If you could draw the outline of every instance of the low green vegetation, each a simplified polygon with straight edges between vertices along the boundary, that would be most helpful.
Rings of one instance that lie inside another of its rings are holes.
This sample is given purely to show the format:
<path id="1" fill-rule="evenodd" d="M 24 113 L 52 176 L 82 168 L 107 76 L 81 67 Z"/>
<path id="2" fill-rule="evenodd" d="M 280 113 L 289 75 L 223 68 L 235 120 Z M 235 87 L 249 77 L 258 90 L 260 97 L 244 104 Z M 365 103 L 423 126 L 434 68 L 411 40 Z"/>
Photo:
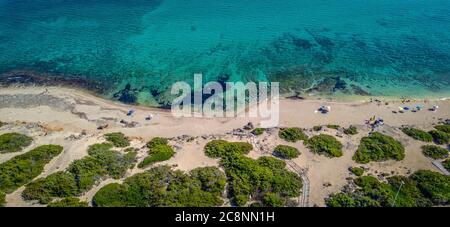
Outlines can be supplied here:
<path id="1" fill-rule="evenodd" d="M 437 129 L 439 131 L 446 132 L 444 133 L 450 134 L 450 125 L 446 124 L 444 125 L 438 125 L 433 128 Z"/>
<path id="2" fill-rule="evenodd" d="M 154 138 L 147 143 L 146 146 L 150 149 L 151 149 L 159 145 L 167 145 L 168 143 L 168 139 L 159 137 L 156 137 Z"/>
<path id="3" fill-rule="evenodd" d="M 314 153 L 327 156 L 330 157 L 340 157 L 343 155 L 342 148 L 343 147 L 341 143 L 335 138 L 334 137 L 329 135 L 322 134 L 320 135 L 314 136 L 305 142 L 306 146 Z"/>
<path id="4" fill-rule="evenodd" d="M 322 130 L 322 126 L 318 125 L 320 126 L 313 126 L 313 131 L 318 131 Z"/>
<path id="5" fill-rule="evenodd" d="M 88 153 L 90 157 L 86 157 L 85 162 L 76 163 L 75 161 L 70 167 L 69 165 L 68 171 L 76 175 L 78 173 L 83 173 L 84 171 L 89 169 L 85 168 L 90 161 L 92 157 L 97 167 L 93 167 L 92 169 L 103 169 L 96 172 L 101 173 L 103 172 L 115 179 L 119 179 L 123 177 L 128 169 L 133 167 L 136 161 L 137 152 L 128 152 L 125 154 L 115 151 L 108 149 L 104 147 L 100 149 L 94 145 L 88 149 Z M 89 172 L 87 175 L 91 175 Z"/>
<path id="6" fill-rule="evenodd" d="M 0 127 L 4 127 L 3 126 L 7 124 L 1 121 L 0 122 Z"/>
<path id="7" fill-rule="evenodd" d="M 262 201 L 262 205 L 266 207 L 284 207 L 286 202 L 286 201 L 277 194 L 275 193 L 267 192 L 263 197 Z"/>
<path id="8" fill-rule="evenodd" d="M 131 147 L 129 147 L 123 150 L 125 152 L 130 152 L 139 151 L 139 149 Z"/>
<path id="9" fill-rule="evenodd" d="M 0 207 L 4 207 L 6 203 L 5 198 L 6 200 L 6 194 L 4 192 L 0 191 Z"/>
<path id="10" fill-rule="evenodd" d="M 344 134 L 349 135 L 354 135 L 358 134 L 358 131 L 356 127 L 354 126 L 349 126 L 349 127 L 344 129 Z"/>
<path id="11" fill-rule="evenodd" d="M 49 203 L 47 206 L 48 207 L 89 207 L 88 202 L 82 201 L 79 200 L 81 199 L 74 197 L 70 197 L 66 198 L 63 198 L 62 200 Z"/>
<path id="12" fill-rule="evenodd" d="M 111 143 L 116 147 L 124 148 L 130 145 L 129 139 L 122 133 L 120 132 L 116 132 L 114 133 L 109 133 L 104 135 L 106 140 Z"/>
<path id="13" fill-rule="evenodd" d="M 433 131 L 429 131 L 429 134 L 431 134 L 433 138 L 433 141 L 438 144 L 442 145 L 444 144 L 448 144 L 450 140 L 450 134 L 449 134 L 445 132 L 436 130 L 431 130 Z"/>
<path id="14" fill-rule="evenodd" d="M 0 135 L 0 153 L 17 152 L 30 145 L 32 141 L 32 138 L 22 134 L 16 133 L 8 133 Z"/>
<path id="15" fill-rule="evenodd" d="M 432 142 L 433 140 L 433 138 L 431 134 L 422 130 L 413 128 L 401 128 L 402 132 L 414 139 L 426 142 Z"/>
<path id="16" fill-rule="evenodd" d="M 389 136 L 382 134 L 378 132 L 375 132 L 370 135 L 362 138 L 359 146 L 353 158 L 356 162 L 365 164 L 371 161 L 382 161 L 390 159 L 399 160 L 403 160 L 405 156 L 405 150 L 404 146 L 393 138 Z"/>
<path id="17" fill-rule="evenodd" d="M 232 154 L 248 154 L 252 149 L 253 151 L 253 147 L 251 144 L 244 142 L 230 142 L 223 140 L 215 140 L 208 142 L 205 147 L 205 153 L 208 157 L 215 158 L 223 157 Z"/>
<path id="18" fill-rule="evenodd" d="M 337 125 L 330 124 L 325 126 L 328 127 L 326 128 L 338 130 L 340 127 L 341 126 Z"/>
<path id="19" fill-rule="evenodd" d="M 306 134 L 304 133 L 302 129 L 298 128 L 281 128 L 279 132 L 279 137 L 289 142 L 296 142 L 302 140 L 307 140 L 308 138 Z"/>
<path id="20" fill-rule="evenodd" d="M 448 159 L 444 161 L 443 160 L 442 164 L 444 167 L 445 168 L 449 171 L 450 171 L 450 159 Z"/>
<path id="21" fill-rule="evenodd" d="M 263 207 L 265 206 L 261 203 L 263 202 L 256 201 L 258 202 L 253 202 L 248 206 L 251 207 Z"/>
<path id="22" fill-rule="evenodd" d="M 215 167 L 198 168 L 193 170 L 188 174 L 181 171 L 175 171 L 167 166 L 160 166 L 151 169 L 143 173 L 140 173 L 126 179 L 123 184 L 119 184 L 115 183 L 107 185 L 99 190 L 93 198 L 93 205 L 99 207 L 206 207 L 219 206 L 223 204 L 221 196 L 225 188 L 226 180 L 225 174 Z"/>
<path id="23" fill-rule="evenodd" d="M 279 159 L 274 158 L 269 156 L 264 156 L 257 159 L 258 165 L 266 167 L 272 170 L 277 169 L 282 169 L 286 167 L 286 163 L 283 161 Z"/>
<path id="24" fill-rule="evenodd" d="M 23 198 L 27 200 L 37 200 L 43 204 L 49 203 L 55 198 L 63 198 L 77 196 L 90 189 L 103 178 L 110 177 L 116 179 L 122 178 L 126 173 L 126 171 L 134 165 L 136 160 L 136 152 L 129 152 L 125 154 L 111 150 L 113 144 L 105 143 L 100 144 L 91 145 L 88 150 L 89 155 L 79 160 L 72 162 L 66 171 L 57 172 L 28 184 L 22 194 Z"/>
<path id="25" fill-rule="evenodd" d="M 22 194 L 22 197 L 26 200 L 38 200 L 42 204 L 46 204 L 52 201 L 54 197 L 62 198 L 67 197 L 77 196 L 81 191 L 78 187 L 75 177 L 71 173 L 65 172 L 60 171 L 52 174 L 44 178 L 37 179 L 37 180 L 27 185 L 25 189 Z"/>
<path id="26" fill-rule="evenodd" d="M 265 129 L 263 128 L 255 128 L 251 133 L 258 136 L 263 134 L 265 131 Z"/>
<path id="27" fill-rule="evenodd" d="M 43 170 L 45 165 L 62 152 L 63 147 L 55 145 L 44 145 L 36 148 L 24 154 L 15 157 L 1 164 L 0 165 L 0 191 L 3 191 L 7 193 L 10 193 L 14 191 L 18 188 L 28 183 L 40 174 Z"/>
<path id="28" fill-rule="evenodd" d="M 423 170 L 417 172 L 413 174 L 410 178 L 416 182 L 417 182 L 417 186 L 424 195 L 428 198 L 436 205 L 450 205 L 450 176 L 446 176 L 442 174 L 427 170 Z"/>
<path id="29" fill-rule="evenodd" d="M 223 172 L 218 169 L 219 168 L 213 167 L 204 167 L 202 168 L 197 168 L 191 171 L 190 172 L 191 177 L 197 181 L 201 185 L 201 189 L 204 191 L 208 192 L 221 194 L 224 190 L 224 188 L 226 184 L 226 178 Z"/>
<path id="30" fill-rule="evenodd" d="M 137 166 L 140 168 L 144 168 L 148 166 L 157 162 L 160 162 L 168 160 L 175 154 L 174 150 L 169 146 L 161 145 L 154 148 L 152 154 L 151 154 L 147 157 Z"/>
<path id="31" fill-rule="evenodd" d="M 278 145 L 274 150 L 274 155 L 285 159 L 292 159 L 297 158 L 300 154 L 300 153 L 297 148 L 291 146 L 283 145 Z"/>
<path id="32" fill-rule="evenodd" d="M 168 144 L 168 140 L 163 138 L 156 137 L 151 140 L 151 141 L 147 143 L 147 147 L 149 148 L 149 156 L 144 159 L 138 166 L 140 168 L 144 168 L 154 163 L 169 160 L 175 153 L 175 152 L 172 147 Z"/>
<path id="33" fill-rule="evenodd" d="M 287 170 L 285 162 L 281 160 L 271 157 L 262 157 L 256 160 L 242 155 L 248 153 L 250 147 L 248 144 L 238 146 L 234 143 L 221 140 L 219 141 L 212 141 L 205 146 L 205 153 L 210 157 L 217 158 L 221 158 L 220 163 L 225 170 L 226 175 L 228 179 L 229 197 L 234 205 L 241 206 L 246 206 L 250 204 L 263 204 L 266 206 L 278 205 L 275 199 L 271 202 L 275 195 L 284 203 L 290 198 L 299 196 L 301 192 L 302 184 L 301 178 L 296 174 Z M 262 203 L 266 193 L 271 193 L 266 198 L 266 203 Z"/>
<path id="34" fill-rule="evenodd" d="M 433 145 L 425 145 L 421 147 L 423 154 L 428 157 L 435 159 L 442 159 L 447 157 L 449 152 L 447 149 Z"/>
<path id="35" fill-rule="evenodd" d="M 358 176 L 358 177 L 363 175 L 365 171 L 364 170 L 363 168 L 359 167 L 352 167 L 349 169 L 354 175 Z"/>
<path id="36" fill-rule="evenodd" d="M 125 154 L 105 148 L 101 149 L 95 145 L 88 149 L 89 156 L 79 160 L 74 161 L 67 170 L 69 173 L 73 174 L 76 180 L 78 188 L 82 191 L 90 189 L 100 178 L 108 176 L 118 180 L 123 177 L 128 169 L 134 166 L 136 159 L 137 152 L 129 152 Z"/>
<path id="37" fill-rule="evenodd" d="M 375 178 L 370 176 L 359 177 L 353 181 L 358 187 L 355 189 L 347 189 L 340 193 L 332 195 L 325 200 L 328 207 L 393 207 L 427 207 L 437 205 L 448 205 L 450 200 L 450 177 L 434 172 L 426 170 L 420 170 L 409 177 L 395 176 L 388 178 L 388 183 L 380 182 Z M 395 200 L 395 198 L 398 191 L 398 196 Z"/>
<path id="38" fill-rule="evenodd" d="M 266 193 L 275 193 L 284 201 L 285 201 L 292 197 L 296 197 L 300 195 L 302 186 L 301 178 L 296 174 L 287 170 L 283 161 L 270 157 L 260 158 L 256 160 L 237 154 L 233 154 L 221 159 L 221 164 L 224 168 L 228 178 L 229 188 L 229 195 L 232 202 L 238 206 L 246 206 L 251 201 L 262 201 Z"/>

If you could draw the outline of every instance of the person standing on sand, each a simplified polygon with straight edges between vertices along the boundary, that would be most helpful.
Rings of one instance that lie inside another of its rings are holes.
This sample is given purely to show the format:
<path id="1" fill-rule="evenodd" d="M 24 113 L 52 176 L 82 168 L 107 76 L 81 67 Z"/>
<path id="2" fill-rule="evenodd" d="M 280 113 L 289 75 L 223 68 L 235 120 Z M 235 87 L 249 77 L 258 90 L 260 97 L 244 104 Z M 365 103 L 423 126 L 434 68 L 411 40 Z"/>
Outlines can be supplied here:
<path id="1" fill-rule="evenodd" d="M 49 92 L 48 88 L 44 88 L 46 89 L 40 94 L 42 95 L 50 93 Z"/>

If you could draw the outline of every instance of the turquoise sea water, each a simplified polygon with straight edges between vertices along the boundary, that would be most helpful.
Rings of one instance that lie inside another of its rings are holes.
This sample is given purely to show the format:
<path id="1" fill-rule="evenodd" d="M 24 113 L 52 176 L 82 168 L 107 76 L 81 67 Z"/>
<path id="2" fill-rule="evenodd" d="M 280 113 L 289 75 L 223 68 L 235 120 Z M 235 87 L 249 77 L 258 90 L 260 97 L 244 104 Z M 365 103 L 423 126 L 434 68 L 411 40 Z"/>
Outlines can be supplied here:
<path id="1" fill-rule="evenodd" d="M 16 70 L 24 70 L 70 78 L 78 78 L 94 81 L 105 87 L 104 95 L 120 100 L 120 92 L 127 92 L 127 101 L 135 101 L 142 104 L 156 105 L 165 103 L 169 98 L 167 91 L 175 81 L 192 81 L 194 73 L 203 73 L 207 80 L 232 81 L 280 81 L 283 92 L 315 92 L 343 94 L 364 94 L 392 96 L 447 96 L 450 92 L 450 1 L 444 0 L 209 0 L 0 0 L 0 74 Z"/>

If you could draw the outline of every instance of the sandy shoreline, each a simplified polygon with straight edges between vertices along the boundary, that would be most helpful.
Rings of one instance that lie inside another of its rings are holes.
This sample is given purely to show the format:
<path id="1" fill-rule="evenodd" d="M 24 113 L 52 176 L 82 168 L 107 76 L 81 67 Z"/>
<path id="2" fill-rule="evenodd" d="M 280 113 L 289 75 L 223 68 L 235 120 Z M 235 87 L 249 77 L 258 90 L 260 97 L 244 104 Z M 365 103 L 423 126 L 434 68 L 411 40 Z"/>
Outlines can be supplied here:
<path id="1" fill-rule="evenodd" d="M 363 166 L 369 169 L 370 174 L 377 176 L 382 173 L 397 174 L 408 174 L 419 169 L 430 169 L 438 171 L 432 164 L 431 160 L 422 155 L 420 148 L 424 143 L 413 140 L 402 133 L 398 128 L 404 124 L 427 130 L 437 123 L 450 117 L 450 100 L 412 100 L 406 103 L 391 100 L 378 102 L 361 101 L 345 102 L 307 99 L 303 100 L 280 99 L 280 127 L 300 127 L 309 129 L 317 125 L 337 124 L 344 127 L 352 125 L 357 126 L 360 132 L 357 136 L 348 136 L 336 130 L 324 128 L 321 132 L 307 131 L 311 135 L 322 133 L 333 135 L 344 144 L 344 157 L 332 159 L 316 155 L 308 151 L 302 143 L 288 143 L 278 138 L 276 127 L 270 130 L 262 136 L 256 137 L 248 133 L 237 134 L 235 129 L 240 129 L 250 121 L 257 127 L 261 119 L 257 118 L 222 118 L 218 119 L 198 118 L 174 118 L 168 110 L 122 104 L 102 99 L 86 92 L 74 89 L 58 87 L 11 87 L 0 89 L 0 121 L 8 123 L 0 129 L 0 133 L 15 131 L 33 136 L 36 141 L 26 150 L 19 153 L 0 154 L 1 163 L 38 145 L 50 143 L 63 145 L 65 151 L 49 163 L 40 177 L 46 176 L 54 172 L 65 169 L 74 160 L 79 159 L 86 155 L 86 150 L 89 145 L 103 141 L 102 134 L 119 131 L 132 138 L 132 146 L 139 149 L 151 138 L 156 136 L 172 138 L 171 143 L 177 152 L 174 158 L 162 163 L 172 165 L 181 170 L 189 170 L 202 166 L 217 166 L 219 161 L 204 156 L 203 146 L 212 139 L 224 139 L 232 141 L 248 141 L 256 148 L 248 155 L 255 158 L 265 155 L 269 155 L 275 146 L 281 144 L 287 144 L 297 147 L 303 155 L 292 161 L 302 168 L 306 169 L 310 185 L 309 205 L 323 206 L 325 197 L 340 190 L 347 182 L 346 178 L 351 176 L 347 168 L 354 166 Z M 360 165 L 355 163 L 351 158 L 354 153 L 361 138 L 369 133 L 370 129 L 363 122 L 373 116 L 384 118 L 385 124 L 379 130 L 384 133 L 393 136 L 406 146 L 406 158 L 398 162 L 390 161 Z M 19 190 L 7 196 L 7 206 L 36 206 L 31 203 L 22 201 Z M 418 103 L 426 108 L 420 112 L 392 113 L 402 106 L 415 107 Z M 325 116 L 314 112 L 322 105 L 331 106 L 332 111 Z M 95 187 L 80 198 L 89 201 L 100 187 Z M 440 109 L 436 112 L 425 110 L 434 105 L 438 105 Z M 125 116 L 130 108 L 137 110 L 133 116 Z M 129 171 L 128 176 L 143 171 L 136 168 Z M 146 121 L 145 117 L 151 113 L 155 117 L 150 121 Z M 121 121 L 135 124 L 133 128 L 121 123 Z M 146 155 L 140 151 L 138 156 L 141 160 Z M 104 130 L 99 130 L 98 126 L 107 126 Z M 101 185 L 112 180 L 106 178 Z"/>

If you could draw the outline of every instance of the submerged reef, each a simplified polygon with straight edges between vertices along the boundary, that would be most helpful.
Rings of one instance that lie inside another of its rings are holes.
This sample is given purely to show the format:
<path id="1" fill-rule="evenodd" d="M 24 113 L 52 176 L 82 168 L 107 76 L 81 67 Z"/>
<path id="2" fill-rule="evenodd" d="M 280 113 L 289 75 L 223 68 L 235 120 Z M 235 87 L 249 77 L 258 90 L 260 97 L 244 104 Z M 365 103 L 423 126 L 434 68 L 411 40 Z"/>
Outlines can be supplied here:
<path id="1" fill-rule="evenodd" d="M 411 12 L 427 12 L 418 14 L 398 15 L 398 11 L 404 3 L 394 4 L 387 0 L 370 0 L 371 4 L 379 8 L 381 13 L 373 17 L 370 10 L 353 10 L 364 8 L 368 4 L 347 0 L 348 9 L 341 7 L 343 3 L 328 3 L 326 8 L 315 2 L 296 0 L 255 2 L 232 0 L 227 3 L 220 1 L 212 1 L 207 4 L 202 1 L 176 2 L 172 0 L 132 1 L 116 1 L 102 0 L 87 4 L 83 1 L 32 2 L 25 4 L 20 1 L 7 1 L 0 10 L 0 17 L 5 23 L 0 24 L 0 84 L 7 85 L 14 83 L 39 84 L 65 84 L 69 86 L 80 86 L 99 93 L 106 97 L 126 103 L 149 105 L 168 108 L 173 98 L 169 91 L 175 82 L 183 81 L 192 84 L 193 74 L 203 73 L 204 81 L 217 81 L 222 84 L 228 81 L 263 81 L 280 82 L 281 94 L 300 95 L 307 93 L 332 95 L 336 93 L 347 95 L 421 96 L 448 94 L 450 90 L 450 40 L 448 10 L 450 3 L 434 4 L 417 1 L 407 4 Z M 284 14 L 281 18 L 273 19 L 273 12 Z M 204 16 L 185 20 L 200 13 Z"/>

